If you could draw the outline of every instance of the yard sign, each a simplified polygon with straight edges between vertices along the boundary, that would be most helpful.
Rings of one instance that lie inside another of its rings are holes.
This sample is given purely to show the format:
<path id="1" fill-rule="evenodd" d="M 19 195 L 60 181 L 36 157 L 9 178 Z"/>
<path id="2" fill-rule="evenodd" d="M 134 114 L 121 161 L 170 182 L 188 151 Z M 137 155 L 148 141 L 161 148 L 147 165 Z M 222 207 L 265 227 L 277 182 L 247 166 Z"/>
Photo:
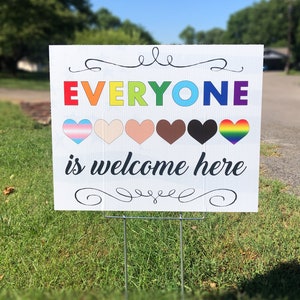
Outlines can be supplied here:
<path id="1" fill-rule="evenodd" d="M 57 210 L 147 211 L 246 212 L 258 211 L 258 189 L 263 59 L 263 45 L 218 45 L 100 46 L 50 46 L 50 63 L 54 188 L 54 203 Z"/>

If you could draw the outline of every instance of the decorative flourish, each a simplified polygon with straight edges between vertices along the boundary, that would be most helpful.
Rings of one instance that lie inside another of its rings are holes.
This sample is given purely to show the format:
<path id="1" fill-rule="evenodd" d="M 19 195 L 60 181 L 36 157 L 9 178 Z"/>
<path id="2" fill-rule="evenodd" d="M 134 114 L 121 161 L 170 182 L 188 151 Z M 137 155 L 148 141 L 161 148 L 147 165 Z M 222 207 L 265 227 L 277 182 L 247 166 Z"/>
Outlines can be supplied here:
<path id="1" fill-rule="evenodd" d="M 194 188 L 190 188 L 185 190 L 178 195 L 178 198 L 179 202 L 184 203 L 191 202 L 196 200 L 200 198 L 203 198 L 208 197 L 208 201 L 212 206 L 219 207 L 226 207 L 232 205 L 237 200 L 237 196 L 236 192 L 230 189 L 221 188 L 219 189 L 215 189 L 197 196 L 193 197 L 195 193 L 195 189 Z M 191 197 L 193 198 L 188 198 Z"/>
<path id="2" fill-rule="evenodd" d="M 174 59 L 172 55 L 167 55 L 165 63 L 158 57 L 160 56 L 158 47 L 152 47 L 152 60 L 147 62 L 144 55 L 139 55 L 137 60 L 138 60 L 137 64 L 131 65 L 121 64 L 110 61 L 94 58 L 89 58 L 85 60 L 85 68 L 80 70 L 73 70 L 69 66 L 69 71 L 73 73 L 88 71 L 98 72 L 102 70 L 101 64 L 111 65 L 117 67 L 124 68 L 133 69 L 141 67 L 147 67 L 151 66 L 155 63 L 162 67 L 167 67 L 169 66 L 175 68 L 188 68 L 210 63 L 215 63 L 219 64 L 211 67 L 210 68 L 211 71 L 219 71 L 240 72 L 244 71 L 242 66 L 240 70 L 227 69 L 228 63 L 226 59 L 220 57 L 198 62 L 185 65 L 181 65 L 173 63 Z"/>
<path id="3" fill-rule="evenodd" d="M 185 189 L 181 192 L 177 193 L 175 189 L 165 192 L 163 190 L 159 190 L 155 193 L 153 190 L 148 190 L 144 192 L 139 189 L 135 189 L 133 193 L 126 189 L 119 186 L 116 190 L 116 195 L 111 194 L 99 189 L 95 188 L 84 188 L 78 189 L 75 193 L 75 197 L 76 201 L 83 205 L 88 206 L 95 206 L 101 204 L 104 196 L 110 197 L 120 202 L 129 203 L 136 199 L 141 198 L 148 198 L 152 199 L 154 205 L 158 203 L 158 199 L 169 198 L 175 199 L 181 203 L 187 203 L 201 199 L 205 201 L 206 199 L 212 206 L 219 207 L 226 207 L 234 204 L 237 199 L 237 195 L 235 191 L 228 189 L 224 188 L 216 189 L 210 191 L 199 195 L 195 195 L 196 192 L 194 188 Z"/>

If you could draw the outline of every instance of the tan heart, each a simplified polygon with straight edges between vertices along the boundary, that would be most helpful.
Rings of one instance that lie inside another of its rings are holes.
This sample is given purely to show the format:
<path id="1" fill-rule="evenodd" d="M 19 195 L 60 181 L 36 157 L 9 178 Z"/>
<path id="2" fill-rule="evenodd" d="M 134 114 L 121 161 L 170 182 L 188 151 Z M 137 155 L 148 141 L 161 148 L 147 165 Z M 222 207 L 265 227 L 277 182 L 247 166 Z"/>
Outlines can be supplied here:
<path id="1" fill-rule="evenodd" d="M 109 123 L 102 119 L 100 119 L 95 122 L 94 126 L 94 130 L 97 135 L 107 143 L 109 144 L 113 142 L 115 140 L 122 135 L 123 131 L 123 125 L 121 121 L 117 119 L 114 120 Z"/>
<path id="2" fill-rule="evenodd" d="M 141 144 L 146 140 L 153 134 L 154 130 L 154 123 L 150 120 L 145 120 L 140 124 L 135 120 L 128 120 L 125 126 L 125 130 L 128 136 L 129 136 L 138 143 Z"/>

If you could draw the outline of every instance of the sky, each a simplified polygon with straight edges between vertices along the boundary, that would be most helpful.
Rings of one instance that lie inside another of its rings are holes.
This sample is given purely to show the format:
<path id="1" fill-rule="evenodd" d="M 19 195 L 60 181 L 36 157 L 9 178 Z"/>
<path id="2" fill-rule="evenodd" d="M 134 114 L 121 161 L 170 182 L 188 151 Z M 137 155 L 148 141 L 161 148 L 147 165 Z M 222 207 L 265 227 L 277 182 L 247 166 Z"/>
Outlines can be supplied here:
<path id="1" fill-rule="evenodd" d="M 250 0 L 146 0 L 90 0 L 94 12 L 102 8 L 106 8 L 114 15 L 120 18 L 121 21 L 130 20 L 131 22 L 141 26 L 151 34 L 153 38 L 162 44 L 183 43 L 179 35 L 187 26 L 191 26 L 197 31 L 206 31 L 216 27 L 226 30 L 227 22 L 229 19 L 230 15 L 244 8 L 252 5 L 259 0 Z"/>

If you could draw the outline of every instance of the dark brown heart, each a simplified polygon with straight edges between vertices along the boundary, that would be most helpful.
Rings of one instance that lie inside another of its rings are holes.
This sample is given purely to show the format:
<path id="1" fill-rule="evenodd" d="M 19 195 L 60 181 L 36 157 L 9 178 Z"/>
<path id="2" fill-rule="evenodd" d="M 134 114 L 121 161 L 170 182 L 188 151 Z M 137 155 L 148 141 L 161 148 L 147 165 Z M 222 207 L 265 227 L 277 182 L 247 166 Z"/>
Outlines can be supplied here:
<path id="1" fill-rule="evenodd" d="M 161 120 L 157 123 L 156 128 L 156 130 L 159 136 L 160 136 L 170 144 L 172 144 L 184 134 L 186 129 L 185 124 L 183 120 L 177 119 L 179 120 L 175 120 L 171 125 L 167 120 Z"/>
<path id="2" fill-rule="evenodd" d="M 210 119 L 208 120 L 202 124 L 200 121 L 196 120 L 191 120 L 188 125 L 188 133 L 196 140 L 200 143 L 203 144 L 206 142 L 216 134 L 217 130 L 218 129 L 217 124 L 214 120 Z"/>

